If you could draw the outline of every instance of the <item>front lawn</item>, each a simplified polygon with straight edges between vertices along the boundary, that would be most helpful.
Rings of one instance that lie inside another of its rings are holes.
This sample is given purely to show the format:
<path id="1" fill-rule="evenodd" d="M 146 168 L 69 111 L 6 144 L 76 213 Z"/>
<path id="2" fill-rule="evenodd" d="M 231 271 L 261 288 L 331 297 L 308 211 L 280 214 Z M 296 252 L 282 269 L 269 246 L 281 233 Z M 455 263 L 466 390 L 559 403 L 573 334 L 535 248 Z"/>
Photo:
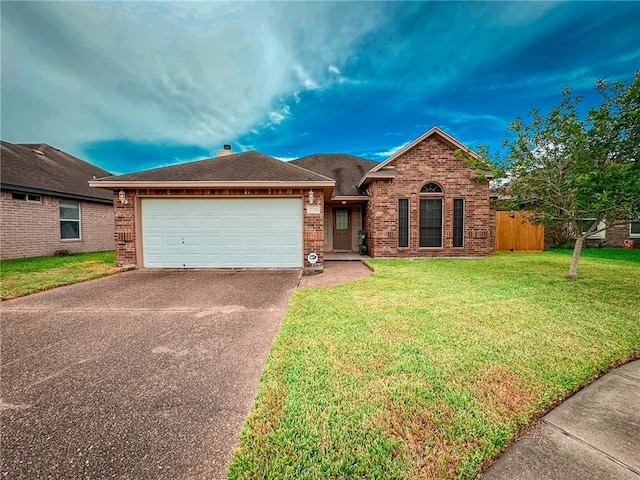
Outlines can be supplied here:
<path id="1" fill-rule="evenodd" d="M 564 279 L 571 253 L 557 251 L 539 254 L 499 254 L 480 259 L 370 260 L 375 273 L 366 279 L 332 288 L 297 289 L 270 352 L 254 408 L 249 416 L 227 475 L 229 479 L 342 478 L 472 478 L 549 408 L 618 363 L 640 356 L 640 251 L 618 250 L 612 255 L 601 249 L 582 257 L 577 282 Z"/>
<path id="2" fill-rule="evenodd" d="M 115 253 L 111 251 L 106 251 L 55 257 L 34 257 L 21 259 L 7 260 L 0 262 L 0 299 L 5 300 L 56 287 L 112 274 L 124 270 L 115 266 Z"/>

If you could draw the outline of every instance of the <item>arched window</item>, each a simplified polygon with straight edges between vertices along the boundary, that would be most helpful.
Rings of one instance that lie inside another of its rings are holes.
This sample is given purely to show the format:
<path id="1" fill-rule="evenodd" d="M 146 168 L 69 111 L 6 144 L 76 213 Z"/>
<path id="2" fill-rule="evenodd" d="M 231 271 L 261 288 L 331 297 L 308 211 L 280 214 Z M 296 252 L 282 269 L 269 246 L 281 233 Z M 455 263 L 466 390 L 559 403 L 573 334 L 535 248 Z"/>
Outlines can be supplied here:
<path id="1" fill-rule="evenodd" d="M 419 223 L 419 247 L 443 248 L 443 189 L 437 182 L 428 182 L 421 188 L 420 192 L 421 196 L 420 200 Z"/>
<path id="2" fill-rule="evenodd" d="M 423 194 L 442 194 L 443 190 L 441 186 L 437 183 L 433 182 L 428 182 L 421 188 L 420 193 Z"/>

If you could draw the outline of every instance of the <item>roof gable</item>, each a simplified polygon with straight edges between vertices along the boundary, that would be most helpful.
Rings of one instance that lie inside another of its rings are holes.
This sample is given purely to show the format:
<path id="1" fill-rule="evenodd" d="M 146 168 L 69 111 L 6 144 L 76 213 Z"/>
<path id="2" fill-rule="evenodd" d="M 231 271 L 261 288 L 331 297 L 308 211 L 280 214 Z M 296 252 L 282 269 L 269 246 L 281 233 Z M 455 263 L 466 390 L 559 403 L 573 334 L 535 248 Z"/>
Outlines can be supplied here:
<path id="1" fill-rule="evenodd" d="M 208 185 L 221 185 L 282 184 L 319 185 L 332 186 L 334 183 L 332 179 L 289 163 L 261 153 L 256 150 L 244 152 L 147 170 L 96 180 L 91 185 L 98 185 L 103 184 L 108 187 L 133 186 L 145 184 L 149 186 L 178 184 L 179 183 L 191 185 L 195 183 L 201 186 Z"/>
<path id="2" fill-rule="evenodd" d="M 365 195 L 358 187 L 359 180 L 369 171 L 378 165 L 377 162 L 354 156 L 345 154 L 314 154 L 288 162 L 290 163 L 318 173 L 324 176 L 332 178 L 337 182 L 332 197 L 361 196 Z"/>
<path id="3" fill-rule="evenodd" d="M 452 147 L 453 149 L 458 150 L 468 151 L 474 158 L 478 159 L 479 155 L 468 147 L 436 126 L 435 126 L 413 141 L 403 147 L 382 162 L 376 167 L 371 170 L 372 172 L 376 172 L 386 167 L 399 157 L 426 139 L 434 135 L 438 136 Z"/>
<path id="4" fill-rule="evenodd" d="M 366 174 L 362 176 L 358 184 L 359 187 L 371 180 L 378 178 L 393 178 L 395 174 L 394 162 L 400 157 L 431 136 L 436 136 L 449 145 L 455 150 L 461 150 L 467 153 L 475 159 L 480 159 L 479 155 L 468 147 L 436 126 L 435 126 L 397 151 L 385 160 L 372 169 Z"/>
<path id="5" fill-rule="evenodd" d="M 88 182 L 95 177 L 105 177 L 112 175 L 107 171 L 53 147 L 46 144 L 13 144 L 2 140 L 0 157 L 2 172 L 1 182 L 4 188 L 24 189 L 42 193 L 59 194 L 63 196 L 102 200 L 112 202 L 113 194 L 110 190 L 91 188 Z"/>

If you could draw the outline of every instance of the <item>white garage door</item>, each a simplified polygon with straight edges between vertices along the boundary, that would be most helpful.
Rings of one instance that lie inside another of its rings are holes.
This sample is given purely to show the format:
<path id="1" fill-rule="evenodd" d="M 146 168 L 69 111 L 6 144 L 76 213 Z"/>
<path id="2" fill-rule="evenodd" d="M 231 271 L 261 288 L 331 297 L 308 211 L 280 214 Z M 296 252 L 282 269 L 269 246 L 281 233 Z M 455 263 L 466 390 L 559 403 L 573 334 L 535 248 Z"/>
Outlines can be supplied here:
<path id="1" fill-rule="evenodd" d="M 302 199 L 276 198 L 231 199 L 218 198 L 214 199 L 142 199 L 143 244 L 144 266 L 155 268 L 257 267 L 301 267 L 303 250 L 302 211 Z"/>

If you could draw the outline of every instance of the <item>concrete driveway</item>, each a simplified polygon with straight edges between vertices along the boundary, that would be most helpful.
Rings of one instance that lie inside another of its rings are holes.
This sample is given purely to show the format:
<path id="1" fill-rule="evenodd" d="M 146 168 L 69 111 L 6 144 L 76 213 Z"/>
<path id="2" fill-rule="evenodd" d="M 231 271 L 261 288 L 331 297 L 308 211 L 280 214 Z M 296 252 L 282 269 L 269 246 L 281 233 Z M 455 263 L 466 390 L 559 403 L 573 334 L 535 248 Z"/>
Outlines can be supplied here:
<path id="1" fill-rule="evenodd" d="M 222 478 L 241 426 L 252 405 L 265 359 L 290 297 L 300 278 L 300 270 L 234 271 L 206 270 L 159 271 L 139 270 L 61 288 L 2 303 L 0 307 L 1 371 L 1 478 Z"/>

